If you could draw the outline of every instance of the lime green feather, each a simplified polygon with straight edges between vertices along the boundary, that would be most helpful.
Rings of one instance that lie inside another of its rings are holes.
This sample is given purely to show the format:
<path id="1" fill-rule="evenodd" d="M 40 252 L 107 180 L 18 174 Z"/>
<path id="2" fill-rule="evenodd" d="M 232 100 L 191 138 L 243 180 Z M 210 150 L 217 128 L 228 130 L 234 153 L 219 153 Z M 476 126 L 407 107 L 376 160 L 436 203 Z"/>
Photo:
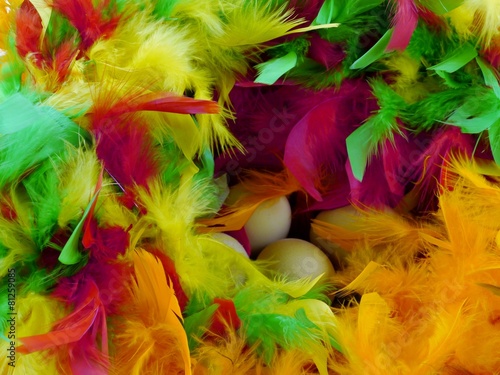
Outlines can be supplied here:
<path id="1" fill-rule="evenodd" d="M 15 94 L 0 104 L 0 111 L 2 118 L 0 124 L 0 188 L 13 181 L 50 157 L 64 153 L 67 143 L 78 146 L 88 134 L 65 116 L 50 107 L 38 106 L 31 103 L 27 98 L 20 94 Z"/>

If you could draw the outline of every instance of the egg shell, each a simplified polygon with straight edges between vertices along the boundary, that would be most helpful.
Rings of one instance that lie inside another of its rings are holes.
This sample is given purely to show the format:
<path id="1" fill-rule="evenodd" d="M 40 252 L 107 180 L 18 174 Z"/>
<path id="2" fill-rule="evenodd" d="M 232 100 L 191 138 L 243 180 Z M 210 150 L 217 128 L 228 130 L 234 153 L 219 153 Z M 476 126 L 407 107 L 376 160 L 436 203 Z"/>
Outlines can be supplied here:
<path id="1" fill-rule="evenodd" d="M 265 201 L 259 205 L 245 225 L 244 227 L 250 243 L 252 251 L 252 256 L 258 255 L 263 248 L 269 244 L 281 239 L 286 238 L 290 229 L 292 218 L 290 205 L 286 196 L 272 199 Z"/>
<path id="2" fill-rule="evenodd" d="M 247 253 L 242 244 L 233 237 L 227 234 L 223 233 L 217 233 L 213 234 L 212 238 L 230 247 L 240 254 L 246 257 L 246 258 L 250 258 L 249 257 Z"/>
<path id="3" fill-rule="evenodd" d="M 265 247 L 256 259 L 261 260 L 272 261 L 268 268 L 273 271 L 286 275 L 292 280 L 308 277 L 314 278 L 322 274 L 324 279 L 329 279 L 335 274 L 335 270 L 332 264 L 326 255 L 316 246 L 304 240 L 290 238 L 277 241 Z"/>
<path id="4" fill-rule="evenodd" d="M 336 209 L 323 211 L 318 214 L 316 218 L 318 220 L 348 229 L 356 230 L 355 226 L 356 220 L 361 214 L 353 206 L 349 205 Z M 348 254 L 342 247 L 335 243 L 320 237 L 314 233 L 311 228 L 310 235 L 310 241 L 324 251 L 337 266 L 341 266 L 345 263 L 345 259 Z"/>

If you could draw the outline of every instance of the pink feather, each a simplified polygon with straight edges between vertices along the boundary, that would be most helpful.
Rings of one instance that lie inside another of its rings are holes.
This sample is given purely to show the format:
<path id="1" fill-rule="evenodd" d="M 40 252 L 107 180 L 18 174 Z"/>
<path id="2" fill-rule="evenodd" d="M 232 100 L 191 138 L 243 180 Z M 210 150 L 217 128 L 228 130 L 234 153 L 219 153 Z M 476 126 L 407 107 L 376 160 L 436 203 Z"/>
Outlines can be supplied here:
<path id="1" fill-rule="evenodd" d="M 395 12 L 392 22 L 394 28 L 391 39 L 385 51 L 390 51 L 397 50 L 402 51 L 406 49 L 417 26 L 419 17 L 418 14 L 418 10 L 413 0 L 392 0 L 393 5 Z"/>

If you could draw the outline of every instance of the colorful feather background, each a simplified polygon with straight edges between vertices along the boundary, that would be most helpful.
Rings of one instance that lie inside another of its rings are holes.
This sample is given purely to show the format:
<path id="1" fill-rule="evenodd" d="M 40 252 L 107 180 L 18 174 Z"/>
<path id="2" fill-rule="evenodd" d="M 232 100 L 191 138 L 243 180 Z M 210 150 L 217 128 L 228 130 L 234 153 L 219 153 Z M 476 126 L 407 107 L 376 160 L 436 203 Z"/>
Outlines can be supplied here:
<path id="1" fill-rule="evenodd" d="M 0 374 L 110 374 L 263 374 L 500 374 L 500 4 L 499 0 L 132 0 L 0 0 L 0 353 Z M 216 235 L 223 231 L 249 247 L 245 225 L 263 202 L 285 197 L 292 203 L 292 238 L 317 238 L 341 252 L 333 276 L 295 279 L 270 271 L 273 263 L 242 256 Z M 335 224 L 316 217 L 318 212 L 346 207 L 351 213 Z"/>

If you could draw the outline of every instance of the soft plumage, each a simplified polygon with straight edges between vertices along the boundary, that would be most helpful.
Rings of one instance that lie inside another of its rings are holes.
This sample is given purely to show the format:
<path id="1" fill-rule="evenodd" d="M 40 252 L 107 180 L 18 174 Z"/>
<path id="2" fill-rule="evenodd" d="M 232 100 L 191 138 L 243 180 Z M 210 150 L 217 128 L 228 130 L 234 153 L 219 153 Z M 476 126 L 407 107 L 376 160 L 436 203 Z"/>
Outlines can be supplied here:
<path id="1" fill-rule="evenodd" d="M 499 372 L 500 250 L 500 170 L 499 4 L 497 0 L 348 0 L 134 0 L 0 0 L 0 322 L 3 353 L 10 349 L 10 305 L 16 312 L 15 371 L 4 356 L 0 360 L 2 374 L 233 374 L 490 374 Z M 286 196 L 294 212 L 289 236 L 307 239 L 310 228 L 321 246 L 332 246 L 344 255 L 332 277 L 294 280 L 269 271 L 273 263 L 239 254 L 213 234 L 221 231 L 248 245 L 244 225 L 261 203 Z M 356 213 L 333 224 L 314 218 L 322 210 L 346 207 Z"/>

